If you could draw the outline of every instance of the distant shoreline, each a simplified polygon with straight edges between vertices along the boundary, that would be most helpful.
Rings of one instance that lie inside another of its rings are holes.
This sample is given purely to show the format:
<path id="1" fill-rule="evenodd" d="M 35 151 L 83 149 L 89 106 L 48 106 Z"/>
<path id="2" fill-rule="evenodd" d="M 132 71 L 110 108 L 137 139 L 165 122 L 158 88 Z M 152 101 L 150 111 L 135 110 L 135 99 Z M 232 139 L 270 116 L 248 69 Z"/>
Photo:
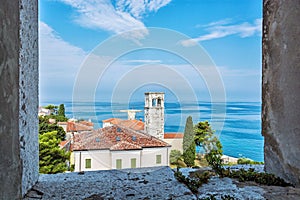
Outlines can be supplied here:
<path id="1" fill-rule="evenodd" d="M 234 157 L 226 155 L 222 155 L 221 159 L 223 160 L 224 164 L 233 163 L 237 163 L 237 162 L 239 158 Z"/>

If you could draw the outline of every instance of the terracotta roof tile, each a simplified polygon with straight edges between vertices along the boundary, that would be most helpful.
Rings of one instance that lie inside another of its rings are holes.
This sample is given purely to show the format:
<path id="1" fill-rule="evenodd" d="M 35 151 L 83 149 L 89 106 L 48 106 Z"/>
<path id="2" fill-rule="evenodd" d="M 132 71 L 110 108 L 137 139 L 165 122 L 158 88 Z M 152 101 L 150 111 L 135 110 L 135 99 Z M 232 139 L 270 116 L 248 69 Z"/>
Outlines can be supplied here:
<path id="1" fill-rule="evenodd" d="M 133 119 L 135 120 L 124 120 L 119 123 L 120 125 L 136 130 L 144 130 L 144 122 L 143 122 L 139 120 Z"/>
<path id="2" fill-rule="evenodd" d="M 59 145 L 61 149 L 62 148 L 66 148 L 68 144 L 69 146 L 71 144 L 71 140 L 63 140 L 65 141 L 61 141 Z"/>
<path id="3" fill-rule="evenodd" d="M 88 126 L 92 126 L 93 128 L 94 124 L 92 122 L 86 121 L 79 121 L 78 123 Z"/>
<path id="4" fill-rule="evenodd" d="M 105 123 L 109 122 L 113 124 L 117 124 L 121 121 L 123 121 L 121 119 L 117 118 L 108 118 L 110 119 L 102 120 L 103 123 Z"/>
<path id="5" fill-rule="evenodd" d="M 165 133 L 164 135 L 164 139 L 179 139 L 183 138 L 184 134 L 182 133 Z"/>
<path id="6" fill-rule="evenodd" d="M 74 136 L 74 141 L 73 150 L 98 150 L 102 149 L 117 150 L 128 150 L 145 148 L 150 147 L 167 147 L 171 145 L 150 135 L 133 130 L 127 127 L 118 125 L 107 127 L 96 130 L 83 132 Z"/>
<path id="7" fill-rule="evenodd" d="M 106 123 L 111 123 L 111 124 L 124 126 L 135 130 L 144 130 L 144 122 L 139 120 L 133 119 L 135 120 L 124 120 L 117 118 L 111 118 L 109 119 L 104 120 L 101 122 Z"/>
<path id="8" fill-rule="evenodd" d="M 93 130 L 93 126 L 88 126 L 81 123 L 72 122 L 71 120 L 71 122 L 67 122 L 67 132 L 75 132 L 88 131 Z"/>
<path id="9" fill-rule="evenodd" d="M 61 141 L 59 145 L 60 147 L 64 147 L 69 141 L 65 140 L 67 141 Z"/>

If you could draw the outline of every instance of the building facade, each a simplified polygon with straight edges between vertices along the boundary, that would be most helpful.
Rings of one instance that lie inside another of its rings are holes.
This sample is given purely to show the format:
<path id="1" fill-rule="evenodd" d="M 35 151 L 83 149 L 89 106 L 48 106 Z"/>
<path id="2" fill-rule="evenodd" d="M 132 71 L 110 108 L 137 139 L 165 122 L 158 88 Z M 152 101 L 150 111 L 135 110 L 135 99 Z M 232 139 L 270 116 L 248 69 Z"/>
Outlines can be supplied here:
<path id="1" fill-rule="evenodd" d="M 114 125 L 93 131 L 84 132 L 74 136 L 74 143 L 72 148 L 74 156 L 75 171 L 82 171 L 105 170 L 114 169 L 135 168 L 144 167 L 165 166 L 169 166 L 169 157 L 171 145 L 150 135 L 139 132 L 123 126 Z"/>

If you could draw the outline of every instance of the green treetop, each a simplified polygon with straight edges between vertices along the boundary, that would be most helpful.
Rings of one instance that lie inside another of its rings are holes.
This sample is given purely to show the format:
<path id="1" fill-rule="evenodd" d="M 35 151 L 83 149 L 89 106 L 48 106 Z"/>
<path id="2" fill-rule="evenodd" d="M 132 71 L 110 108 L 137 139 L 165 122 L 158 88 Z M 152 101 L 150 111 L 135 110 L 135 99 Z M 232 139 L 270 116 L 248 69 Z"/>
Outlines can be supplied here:
<path id="1" fill-rule="evenodd" d="M 50 104 L 46 106 L 43 108 L 49 109 L 51 112 L 51 114 L 56 114 L 57 113 L 57 109 L 58 107 L 54 105 Z"/>
<path id="2" fill-rule="evenodd" d="M 195 132 L 195 137 L 194 137 L 196 145 L 199 146 L 203 148 L 205 152 L 205 157 L 208 162 L 212 167 L 218 174 L 222 175 L 223 170 L 222 169 L 222 158 L 221 160 L 222 154 L 222 147 L 221 143 L 215 134 L 210 125 L 207 121 L 203 121 L 205 122 L 200 122 L 196 125 L 194 130 Z"/>
<path id="3" fill-rule="evenodd" d="M 65 116 L 65 109 L 64 104 L 60 104 L 59 106 L 57 115 L 60 116 L 66 117 Z"/>
<path id="4" fill-rule="evenodd" d="M 64 140 L 66 135 L 64 129 L 56 124 L 50 124 L 48 120 L 52 117 L 46 116 L 44 117 L 39 117 L 39 134 L 43 134 L 49 132 L 56 131 L 57 133 L 57 139 Z"/>
<path id="5" fill-rule="evenodd" d="M 60 139 L 58 139 L 57 133 L 58 132 L 55 131 L 51 132 L 47 132 L 43 134 L 39 134 L 39 169 L 40 173 L 48 174 L 61 173 L 66 171 L 68 167 L 66 162 L 69 160 L 70 154 L 64 150 L 59 148 Z"/>
<path id="6" fill-rule="evenodd" d="M 183 157 L 184 161 L 188 167 L 190 167 L 194 166 L 195 155 L 196 151 L 196 146 L 194 140 L 193 122 L 191 116 L 189 116 L 186 121 L 183 140 Z"/>

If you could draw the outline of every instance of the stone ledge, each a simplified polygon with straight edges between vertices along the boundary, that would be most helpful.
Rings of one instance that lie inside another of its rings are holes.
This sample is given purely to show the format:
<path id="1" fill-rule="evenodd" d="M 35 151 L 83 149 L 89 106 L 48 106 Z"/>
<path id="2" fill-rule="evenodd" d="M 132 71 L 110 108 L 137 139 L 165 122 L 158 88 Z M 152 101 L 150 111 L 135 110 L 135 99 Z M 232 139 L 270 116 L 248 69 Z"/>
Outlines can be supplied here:
<path id="1" fill-rule="evenodd" d="M 86 172 L 82 174 L 76 173 L 67 173 L 48 175 L 40 175 L 38 183 L 29 191 L 24 199 L 28 200 L 39 199 L 70 199 L 74 200 L 91 199 L 166 199 L 179 199 L 185 200 L 196 199 L 189 189 L 184 185 L 180 183 L 175 179 L 173 171 L 168 167 L 155 167 L 151 168 L 129 169 Z"/>
<path id="2" fill-rule="evenodd" d="M 229 195 L 237 199 L 257 199 L 290 200 L 299 199 L 300 195 L 300 188 L 271 186 L 265 186 L 257 184 L 253 182 L 240 182 L 235 179 L 212 177 L 208 183 L 199 188 L 199 192 L 197 196 L 193 195 L 191 191 L 183 184 L 178 182 L 174 176 L 174 172 L 168 167 L 153 167 L 151 168 L 143 168 L 116 170 L 94 171 L 79 173 L 66 173 L 49 175 L 44 174 L 40 175 L 38 183 L 29 191 L 24 199 L 29 200 L 43 199 L 47 200 L 52 199 L 92 200 L 115 199 L 140 199 L 144 200 L 155 199 L 166 199 L 181 200 L 204 199 L 214 194 L 217 200 L 222 200 L 222 195 Z M 234 170 L 253 168 L 259 172 L 263 172 L 263 165 L 239 165 L 229 167 Z M 194 169 L 181 169 L 184 175 L 188 175 L 190 171 L 194 171 Z"/>

